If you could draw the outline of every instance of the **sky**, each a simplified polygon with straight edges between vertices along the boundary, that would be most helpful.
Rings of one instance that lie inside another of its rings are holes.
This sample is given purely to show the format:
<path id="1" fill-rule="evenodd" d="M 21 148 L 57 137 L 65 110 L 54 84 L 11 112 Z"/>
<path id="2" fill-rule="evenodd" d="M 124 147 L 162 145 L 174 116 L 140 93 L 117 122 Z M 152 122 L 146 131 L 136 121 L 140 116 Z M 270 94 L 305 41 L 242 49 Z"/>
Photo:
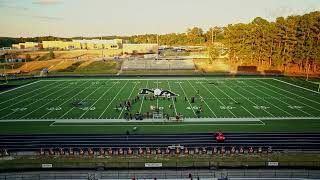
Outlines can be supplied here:
<path id="1" fill-rule="evenodd" d="M 187 29 L 195 26 L 200 27 L 206 30 L 210 27 L 215 26 L 224 26 L 228 24 L 239 23 L 248 23 L 258 16 L 271 21 L 280 16 L 297 15 L 320 10 L 320 0 L 0 0 L 0 36 L 19 37 L 50 36 L 69 37 L 82 36 L 86 37 L 95 36 L 124 35 L 147 34 L 162 34 L 175 32 L 178 33 L 186 32 Z"/>

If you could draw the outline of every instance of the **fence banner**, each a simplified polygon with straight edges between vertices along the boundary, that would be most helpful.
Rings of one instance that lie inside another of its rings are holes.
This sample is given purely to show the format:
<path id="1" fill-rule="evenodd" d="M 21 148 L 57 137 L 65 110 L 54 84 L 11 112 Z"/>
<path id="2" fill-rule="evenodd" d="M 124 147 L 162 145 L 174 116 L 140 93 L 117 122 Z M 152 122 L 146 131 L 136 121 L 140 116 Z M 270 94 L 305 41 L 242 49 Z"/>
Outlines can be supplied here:
<path id="1" fill-rule="evenodd" d="M 162 163 L 145 163 L 145 167 L 162 167 Z"/>
<path id="2" fill-rule="evenodd" d="M 279 163 L 277 162 L 268 162 L 268 166 L 279 166 Z"/>

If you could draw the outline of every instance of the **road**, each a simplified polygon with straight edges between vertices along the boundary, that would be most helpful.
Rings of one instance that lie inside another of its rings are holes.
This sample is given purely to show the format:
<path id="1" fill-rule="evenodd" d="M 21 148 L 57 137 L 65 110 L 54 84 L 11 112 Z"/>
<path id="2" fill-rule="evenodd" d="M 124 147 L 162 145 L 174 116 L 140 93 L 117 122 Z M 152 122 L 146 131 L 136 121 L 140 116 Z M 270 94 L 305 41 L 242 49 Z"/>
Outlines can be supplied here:
<path id="1" fill-rule="evenodd" d="M 9 151 L 29 151 L 51 148 L 83 148 L 81 149 L 90 148 L 94 149 L 107 148 L 147 148 L 166 148 L 172 145 L 178 145 L 190 148 L 211 148 L 215 147 L 219 148 L 224 147 L 227 149 L 244 147 L 245 149 L 251 147 L 256 148 L 260 147 L 265 148 L 272 147 L 273 151 L 292 150 L 315 151 L 320 151 L 320 133 L 225 133 L 226 140 L 222 143 L 214 140 L 213 134 L 209 133 L 191 133 L 187 134 L 163 134 L 141 135 L 128 135 L 88 134 L 74 134 L 44 135 L 0 135 L 0 149 L 5 149 Z"/>

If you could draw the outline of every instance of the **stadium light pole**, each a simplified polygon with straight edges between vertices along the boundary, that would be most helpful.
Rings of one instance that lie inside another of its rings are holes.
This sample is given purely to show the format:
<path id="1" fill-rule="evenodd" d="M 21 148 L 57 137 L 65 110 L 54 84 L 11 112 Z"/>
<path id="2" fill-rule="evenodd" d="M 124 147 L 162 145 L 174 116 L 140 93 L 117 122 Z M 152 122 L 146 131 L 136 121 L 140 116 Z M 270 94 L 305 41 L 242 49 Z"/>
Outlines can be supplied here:
<path id="1" fill-rule="evenodd" d="M 3 67 L 4 72 L 3 70 L 3 74 L 5 79 L 5 84 L 9 83 L 8 82 L 6 70 L 5 65 Z M 5 58 L 6 60 L 6 55 Z"/>
<path id="2" fill-rule="evenodd" d="M 5 84 L 9 83 L 8 82 L 6 70 L 4 65 L 4 72 L 5 80 Z M 319 84 L 319 86 L 320 86 L 320 85 Z"/>
<path id="3" fill-rule="evenodd" d="M 211 27 L 211 43 L 213 44 L 216 40 L 217 33 L 216 30 L 214 34 L 213 32 L 213 29 L 215 28 Z M 213 37 L 214 35 L 214 39 Z"/>
<path id="4" fill-rule="evenodd" d="M 103 44 L 101 44 L 101 49 L 103 50 L 101 51 L 102 52 L 102 60 L 104 60 L 104 52 L 103 52 L 104 51 L 104 45 Z M 101 36 L 101 41 L 102 41 L 102 36 Z M 101 43 L 102 43 L 102 42 Z"/>

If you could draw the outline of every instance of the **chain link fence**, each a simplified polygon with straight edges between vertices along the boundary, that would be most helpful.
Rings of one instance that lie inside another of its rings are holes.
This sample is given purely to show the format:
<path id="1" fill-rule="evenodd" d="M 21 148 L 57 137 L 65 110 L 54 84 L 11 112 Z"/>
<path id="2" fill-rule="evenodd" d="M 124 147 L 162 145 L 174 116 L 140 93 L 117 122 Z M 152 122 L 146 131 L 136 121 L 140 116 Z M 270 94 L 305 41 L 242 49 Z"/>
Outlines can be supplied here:
<path id="1" fill-rule="evenodd" d="M 22 172 L 14 173 L 0 174 L 0 180 L 64 180 L 68 179 L 85 180 L 92 180 L 115 179 L 134 179 L 132 178 L 141 179 L 191 179 L 190 176 L 194 179 L 215 179 L 226 178 L 230 179 L 237 178 L 257 178 L 264 179 L 269 178 L 288 179 L 292 178 L 296 179 L 300 178 L 317 179 L 320 177 L 320 170 L 307 170 L 303 169 L 293 170 L 283 169 L 279 170 L 273 169 L 230 169 L 228 170 L 143 170 L 101 171 L 79 171 L 53 172 L 42 171 L 30 172 Z"/>

